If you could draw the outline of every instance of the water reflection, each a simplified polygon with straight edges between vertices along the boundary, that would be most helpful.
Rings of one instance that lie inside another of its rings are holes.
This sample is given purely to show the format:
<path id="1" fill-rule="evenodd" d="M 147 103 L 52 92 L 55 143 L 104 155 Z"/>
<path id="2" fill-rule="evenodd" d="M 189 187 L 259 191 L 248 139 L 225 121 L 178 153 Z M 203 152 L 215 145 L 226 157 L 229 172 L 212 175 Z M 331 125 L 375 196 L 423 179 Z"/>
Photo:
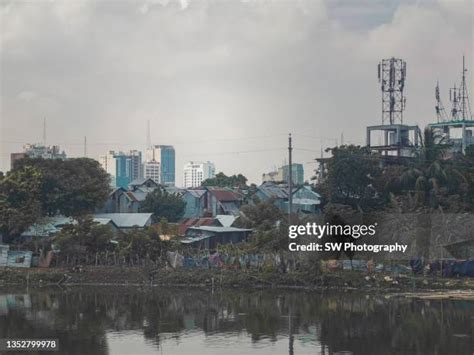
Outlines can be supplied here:
<path id="1" fill-rule="evenodd" d="M 212 294 L 203 290 L 163 289 L 86 288 L 71 288 L 66 290 L 56 289 L 36 290 L 27 294 L 19 292 L 0 293 L 0 337 L 60 338 L 60 353 L 69 354 L 224 354 L 344 354 L 449 354 L 473 354 L 474 302 L 464 301 L 422 301 L 344 293 L 327 294 L 268 290 L 264 291 L 223 291 Z"/>

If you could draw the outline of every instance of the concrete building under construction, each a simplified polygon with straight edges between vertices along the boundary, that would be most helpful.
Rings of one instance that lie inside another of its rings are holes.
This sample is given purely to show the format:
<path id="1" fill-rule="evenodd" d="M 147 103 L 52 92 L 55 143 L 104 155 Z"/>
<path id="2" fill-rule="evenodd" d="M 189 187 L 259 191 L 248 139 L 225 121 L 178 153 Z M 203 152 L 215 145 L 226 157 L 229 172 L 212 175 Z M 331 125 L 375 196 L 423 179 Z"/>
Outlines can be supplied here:
<path id="1" fill-rule="evenodd" d="M 409 158 L 413 156 L 416 149 L 419 145 L 420 128 L 416 125 L 407 125 L 403 123 L 403 114 L 406 104 L 406 99 L 404 95 L 404 91 L 406 76 L 406 62 L 398 58 L 391 58 L 387 59 L 383 59 L 378 66 L 378 80 L 381 85 L 382 97 L 382 125 L 367 126 L 366 139 L 366 143 L 368 147 L 380 153 L 384 157 L 404 158 Z"/>

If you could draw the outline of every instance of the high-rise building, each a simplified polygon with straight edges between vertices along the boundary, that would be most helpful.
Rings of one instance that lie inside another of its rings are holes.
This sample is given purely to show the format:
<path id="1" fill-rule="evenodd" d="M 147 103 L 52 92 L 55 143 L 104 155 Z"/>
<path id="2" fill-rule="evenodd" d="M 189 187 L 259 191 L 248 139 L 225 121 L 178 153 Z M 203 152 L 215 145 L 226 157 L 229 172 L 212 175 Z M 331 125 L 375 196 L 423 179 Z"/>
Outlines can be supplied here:
<path id="1" fill-rule="evenodd" d="M 115 187 L 126 187 L 134 180 L 141 177 L 141 152 L 134 150 L 129 152 L 129 153 L 110 151 L 106 154 L 99 157 L 99 161 L 101 165 L 111 178 L 111 185 Z"/>
<path id="2" fill-rule="evenodd" d="M 11 153 L 11 168 L 13 168 L 16 161 L 25 157 L 35 158 L 52 159 L 66 159 L 67 157 L 65 152 L 60 150 L 60 147 L 57 145 L 48 146 L 40 144 L 25 144 L 23 147 L 23 152 L 19 153 Z"/>
<path id="3" fill-rule="evenodd" d="M 197 187 L 201 185 L 204 180 L 215 177 L 215 168 L 214 164 L 208 161 L 209 162 L 191 162 L 187 163 L 184 167 L 183 178 L 183 184 L 185 188 Z"/>
<path id="4" fill-rule="evenodd" d="M 129 166 L 131 178 L 132 182 L 134 180 L 142 177 L 142 152 L 136 150 L 132 150 L 128 153 L 130 168 Z"/>
<path id="5" fill-rule="evenodd" d="M 150 178 L 159 185 L 161 183 L 161 179 L 160 172 L 161 171 L 160 167 L 160 163 L 155 161 L 148 161 L 143 164 L 143 175 L 146 179 Z"/>
<path id="6" fill-rule="evenodd" d="M 175 151 L 173 146 L 167 145 L 155 145 L 146 150 L 146 161 L 149 162 L 154 161 L 160 163 L 160 183 L 164 185 L 175 185 Z"/>

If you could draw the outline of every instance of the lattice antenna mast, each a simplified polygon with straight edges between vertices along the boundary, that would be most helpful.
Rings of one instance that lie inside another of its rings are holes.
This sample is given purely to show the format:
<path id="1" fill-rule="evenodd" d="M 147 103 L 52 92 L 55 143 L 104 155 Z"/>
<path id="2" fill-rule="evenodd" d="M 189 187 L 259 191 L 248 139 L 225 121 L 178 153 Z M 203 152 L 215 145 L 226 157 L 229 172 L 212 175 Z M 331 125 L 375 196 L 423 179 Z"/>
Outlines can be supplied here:
<path id="1" fill-rule="evenodd" d="M 460 89 L 456 87 L 456 84 L 454 84 L 454 87 L 450 88 L 449 94 L 450 100 L 452 104 L 451 113 L 451 120 L 455 121 L 460 120 L 461 116 L 461 110 L 459 102 L 460 100 Z"/>
<path id="2" fill-rule="evenodd" d="M 472 120 L 472 113 L 469 98 L 467 87 L 466 78 L 466 74 L 467 70 L 465 67 L 465 58 L 463 55 L 463 62 L 462 77 L 460 85 L 458 89 L 455 84 L 453 88 L 450 88 L 450 101 L 452 102 L 451 117 L 452 121 L 467 120 Z"/>
<path id="3" fill-rule="evenodd" d="M 150 126 L 150 122 L 148 119 L 147 124 L 147 130 L 146 143 L 147 149 L 151 148 L 151 139 Z"/>
<path id="4" fill-rule="evenodd" d="M 463 64 L 462 79 L 460 89 L 459 88 L 460 94 L 460 98 L 461 102 L 460 102 L 462 113 L 462 119 L 465 120 L 471 120 L 472 118 L 472 114 L 470 104 L 467 87 L 466 80 L 466 76 L 467 70 L 465 67 L 465 58 L 463 55 Z"/>
<path id="5" fill-rule="evenodd" d="M 406 106 L 406 99 L 403 92 L 404 90 L 406 75 L 406 63 L 403 59 L 391 58 L 389 59 L 383 59 L 378 65 L 378 79 L 381 84 L 382 98 L 382 124 L 387 123 L 391 125 L 397 123 L 403 124 L 403 112 Z"/>
<path id="6" fill-rule="evenodd" d="M 448 117 L 445 109 L 440 96 L 439 82 L 438 81 L 435 90 L 436 105 L 435 108 L 437 116 L 437 121 L 438 123 L 448 121 Z"/>

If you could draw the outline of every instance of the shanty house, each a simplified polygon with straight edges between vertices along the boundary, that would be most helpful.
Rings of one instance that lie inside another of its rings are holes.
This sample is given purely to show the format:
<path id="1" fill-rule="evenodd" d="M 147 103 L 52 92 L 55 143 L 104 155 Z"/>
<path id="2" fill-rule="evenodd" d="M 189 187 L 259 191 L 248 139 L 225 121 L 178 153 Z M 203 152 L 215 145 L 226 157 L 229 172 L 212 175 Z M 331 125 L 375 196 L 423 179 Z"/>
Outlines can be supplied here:
<path id="1" fill-rule="evenodd" d="M 188 228 L 185 234 L 185 238 L 180 242 L 183 244 L 202 249 L 214 249 L 220 244 L 235 244 L 247 240 L 248 236 L 252 233 L 252 229 L 246 229 L 231 227 L 207 226 L 200 226 L 198 227 L 194 226 Z"/>
<path id="2" fill-rule="evenodd" d="M 183 217 L 186 218 L 196 218 L 203 217 L 206 211 L 206 194 L 207 190 L 203 189 L 188 189 L 183 193 L 182 198 L 186 204 L 185 211 Z"/>

